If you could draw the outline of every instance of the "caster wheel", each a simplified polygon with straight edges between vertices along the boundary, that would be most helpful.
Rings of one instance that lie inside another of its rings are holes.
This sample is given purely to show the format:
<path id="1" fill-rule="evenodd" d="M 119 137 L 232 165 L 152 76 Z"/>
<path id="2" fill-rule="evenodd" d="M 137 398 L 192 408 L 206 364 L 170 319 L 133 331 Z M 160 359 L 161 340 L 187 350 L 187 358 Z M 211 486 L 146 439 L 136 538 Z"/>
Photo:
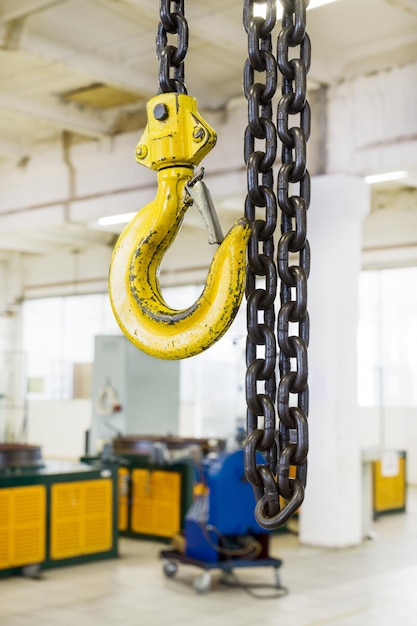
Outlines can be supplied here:
<path id="1" fill-rule="evenodd" d="M 41 575 L 40 566 L 39 564 L 34 564 L 32 565 L 28 565 L 23 567 L 22 570 L 22 575 L 27 578 L 34 579 L 32 580 L 37 580 L 41 579 Z"/>
<path id="2" fill-rule="evenodd" d="M 175 562 L 171 561 L 165 561 L 163 565 L 163 569 L 164 573 L 167 578 L 171 578 L 174 577 L 177 572 L 178 568 L 177 564 Z"/>
<path id="3" fill-rule="evenodd" d="M 206 571 L 205 572 L 196 578 L 193 583 L 194 588 L 197 593 L 202 594 L 207 592 L 211 587 L 211 576 L 210 572 Z"/>

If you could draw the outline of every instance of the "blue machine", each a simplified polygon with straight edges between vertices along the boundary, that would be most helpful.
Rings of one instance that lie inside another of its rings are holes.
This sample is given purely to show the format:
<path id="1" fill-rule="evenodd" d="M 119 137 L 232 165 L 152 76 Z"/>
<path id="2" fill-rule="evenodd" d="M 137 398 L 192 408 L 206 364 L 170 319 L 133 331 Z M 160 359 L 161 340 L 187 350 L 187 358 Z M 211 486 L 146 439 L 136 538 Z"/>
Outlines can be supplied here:
<path id="1" fill-rule="evenodd" d="M 258 525 L 254 517 L 255 500 L 252 487 L 244 477 L 244 466 L 243 449 L 232 452 L 224 452 L 212 459 L 206 457 L 201 466 L 201 474 L 197 477 L 203 486 L 201 495 L 197 496 L 185 519 L 185 540 L 186 546 L 185 553 L 187 557 L 211 563 L 221 560 L 222 555 L 243 552 L 251 538 L 268 533 Z M 260 456 L 259 463 L 264 462 Z"/>
<path id="2" fill-rule="evenodd" d="M 268 550 L 270 533 L 259 526 L 254 517 L 255 498 L 252 487 L 245 479 L 243 449 L 232 452 L 224 452 L 213 458 L 206 457 L 197 469 L 197 495 L 185 518 L 185 551 L 171 550 L 161 550 L 165 577 L 171 578 L 176 575 L 179 563 L 195 566 L 202 569 L 203 573 L 194 580 L 193 586 L 198 593 L 205 593 L 211 586 L 211 570 L 217 569 L 230 574 L 237 568 L 272 566 L 275 572 L 275 586 L 281 593 L 285 591 L 280 582 L 279 569 L 282 563 L 281 559 L 271 558 Z M 259 454 L 259 464 L 265 460 Z"/>

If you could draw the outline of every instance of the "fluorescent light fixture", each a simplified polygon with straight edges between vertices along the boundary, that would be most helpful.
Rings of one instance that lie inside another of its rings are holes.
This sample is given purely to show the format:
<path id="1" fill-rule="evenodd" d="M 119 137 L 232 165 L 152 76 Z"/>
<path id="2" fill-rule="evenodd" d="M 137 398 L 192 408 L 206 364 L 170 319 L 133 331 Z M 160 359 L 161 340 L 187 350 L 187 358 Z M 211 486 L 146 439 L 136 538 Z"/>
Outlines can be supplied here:
<path id="1" fill-rule="evenodd" d="M 266 14 L 267 4 L 264 2 L 258 2 L 254 4 L 253 14 L 255 18 L 257 16 L 265 18 Z M 336 1 L 337 0 L 310 0 L 307 10 L 313 9 Z M 280 18 L 282 14 L 282 6 L 278 0 L 277 1 L 277 14 Z"/>
<path id="2" fill-rule="evenodd" d="M 314 9 L 324 5 L 329 4 L 337 0 L 310 0 L 310 2 L 307 8 L 307 10 Z"/>
<path id="3" fill-rule="evenodd" d="M 127 213 L 109 216 L 103 217 L 97 220 L 98 225 L 103 226 L 107 226 L 111 225 L 128 223 L 136 214 L 136 212 Z"/>
<path id="4" fill-rule="evenodd" d="M 395 171 L 373 175 L 366 176 L 364 179 L 366 183 L 371 184 L 399 180 L 404 178 L 409 174 L 405 171 Z"/>

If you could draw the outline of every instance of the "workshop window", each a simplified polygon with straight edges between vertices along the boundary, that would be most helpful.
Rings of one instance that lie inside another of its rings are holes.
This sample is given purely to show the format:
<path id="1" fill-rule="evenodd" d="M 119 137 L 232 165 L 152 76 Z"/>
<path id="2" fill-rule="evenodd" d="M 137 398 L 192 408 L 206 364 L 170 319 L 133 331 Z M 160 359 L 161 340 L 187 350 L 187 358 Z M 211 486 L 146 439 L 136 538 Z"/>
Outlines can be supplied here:
<path id="1" fill-rule="evenodd" d="M 32 400 L 67 400 L 77 397 L 89 397 L 88 392 L 81 396 L 73 392 L 81 386 L 77 378 L 86 376 L 89 364 L 93 367 L 94 353 L 94 336 L 121 334 L 110 305 L 107 293 L 98 294 L 48 298 L 26 301 L 23 306 L 23 337 L 26 363 L 28 398 Z M 180 361 L 180 403 L 182 407 L 181 422 L 183 431 L 202 437 L 222 437 L 233 436 L 237 425 L 244 419 L 246 408 L 244 389 L 245 363 L 246 311 L 243 304 L 228 333 L 210 349 L 197 356 Z M 202 285 L 164 288 L 164 296 L 171 307 L 180 309 L 195 301 L 202 291 Z"/>
<path id="2" fill-rule="evenodd" d="M 111 310 L 107 293 L 75 296 L 46 298 L 26 301 L 23 307 L 23 336 L 24 350 L 26 355 L 27 385 L 28 396 L 34 398 L 67 400 L 73 397 L 74 379 L 74 364 L 92 363 L 94 355 L 94 336 L 100 334 L 116 334 L 120 332 Z"/>
<path id="3" fill-rule="evenodd" d="M 358 401 L 361 406 L 417 407 L 417 361 L 416 357 L 417 335 L 417 267 L 366 271 L 361 273 L 359 283 L 358 365 Z"/>

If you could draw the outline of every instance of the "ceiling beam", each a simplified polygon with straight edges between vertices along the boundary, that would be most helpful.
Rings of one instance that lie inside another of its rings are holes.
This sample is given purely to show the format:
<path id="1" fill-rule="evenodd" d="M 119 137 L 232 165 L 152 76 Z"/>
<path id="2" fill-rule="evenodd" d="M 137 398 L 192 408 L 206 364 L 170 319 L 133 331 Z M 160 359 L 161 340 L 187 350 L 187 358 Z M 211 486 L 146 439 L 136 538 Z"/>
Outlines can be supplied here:
<path id="1" fill-rule="evenodd" d="M 0 23 L 6 23 L 29 15 L 43 10 L 51 6 L 61 3 L 66 0 L 3 0 L 0 9 Z"/>
<path id="2" fill-rule="evenodd" d="M 66 1 L 67 0 L 5 0 L 0 8 L 0 29 L 1 41 L 0 46 L 8 50 L 19 50 L 41 61 L 52 62 L 57 67 L 61 66 L 63 71 L 70 69 L 77 72 L 86 77 L 84 81 L 100 82 L 138 94 L 145 100 L 156 94 L 157 84 L 157 77 L 147 73 L 145 68 L 141 68 L 140 77 L 137 72 L 122 64 L 113 62 L 89 50 L 77 52 L 59 43 L 55 40 L 46 40 L 33 34 L 30 29 L 23 29 L 24 18 L 36 12 Z"/>
<path id="3" fill-rule="evenodd" d="M 29 148 L 25 148 L 17 143 L 16 142 L 0 139 L 0 154 L 4 156 L 13 158 L 20 159 L 28 154 Z"/>
<path id="4" fill-rule="evenodd" d="M 61 59 L 53 59 L 54 61 L 62 64 L 64 68 L 68 68 L 89 76 L 93 82 L 100 82 L 115 87 L 126 90 L 138 95 L 145 100 L 151 96 L 155 95 L 158 84 L 157 77 L 146 73 L 142 67 L 140 75 L 125 65 L 114 63 L 90 52 L 85 55 L 81 54 L 77 55 L 67 50 L 61 49 Z M 46 55 L 43 58 L 48 61 L 53 60 Z M 39 57 L 39 51 L 35 52 Z"/>
<path id="5" fill-rule="evenodd" d="M 76 248 L 89 247 L 93 245 L 108 245 L 112 243 L 115 237 L 114 233 L 91 229 L 87 227 L 73 225 L 67 222 L 62 227 L 52 228 L 47 228 L 37 231 L 35 230 L 31 232 L 31 238 L 35 241 L 41 241 L 47 244 L 58 246 L 63 245 Z"/>
<path id="6" fill-rule="evenodd" d="M 59 102 L 42 103 L 8 94 L 0 94 L 0 109 L 6 110 L 26 116 L 41 121 L 58 128 L 84 135 L 92 137 L 101 137 L 110 135 L 114 120 L 114 113 L 111 116 L 102 114 L 94 113 L 79 109 L 71 103 L 64 104 Z"/>
<path id="7" fill-rule="evenodd" d="M 23 32 L 19 44 L 21 51 L 39 60 L 54 64 L 57 68 L 62 67 L 63 71 L 71 70 L 85 77 L 86 84 L 90 81 L 95 83 L 99 82 L 132 92 L 145 99 L 156 94 L 157 85 L 157 77 L 147 72 L 145 67 L 141 68 L 140 74 L 122 63 L 116 63 L 90 50 L 77 52 L 54 41 L 47 41 L 27 32 Z"/>
<path id="8" fill-rule="evenodd" d="M 30 235 L 22 233 L 15 236 L 10 236 L 10 234 L 4 237 L 0 236 L 0 252 L 15 252 L 31 254 L 44 255 L 46 251 L 46 248 L 43 242 L 33 240 Z"/>
<path id="9" fill-rule="evenodd" d="M 14 234 L 9 232 L 4 236 L 0 236 L 0 258 L 1 256 L 1 251 L 13 251 L 26 253 L 43 255 L 49 252 L 59 251 L 64 248 L 71 249 L 84 249 L 99 245 L 112 246 L 114 242 L 115 235 L 112 233 L 96 231 L 85 228 L 80 228 L 73 232 L 64 228 L 23 231 Z"/>
<path id="10" fill-rule="evenodd" d="M 156 66 L 148 69 L 146 63 L 142 64 L 139 73 L 137 67 L 133 69 L 126 64 L 113 62 L 101 54 L 90 49 L 86 42 L 86 49 L 77 51 L 66 46 L 55 39 L 48 39 L 41 37 L 33 32 L 28 28 L 23 31 L 19 44 L 21 51 L 35 56 L 40 59 L 86 75 L 94 82 L 100 82 L 136 93 L 146 100 L 155 95 L 158 89 L 158 75 L 155 71 Z M 241 38 L 242 44 L 246 45 L 246 37 L 240 22 L 236 24 L 229 19 L 219 29 L 218 18 L 212 15 L 212 10 L 205 8 L 202 17 L 195 7 L 191 7 L 191 11 L 197 11 L 197 18 L 192 26 L 194 34 L 204 42 L 208 42 L 224 49 L 227 54 L 233 54 L 234 48 L 230 48 L 230 42 L 233 37 Z M 123 0 L 123 4 L 136 11 L 138 24 L 142 23 L 145 16 L 155 18 L 154 27 L 148 42 L 156 56 L 155 38 L 159 17 L 159 10 L 147 0 Z M 193 79 L 193 88 L 196 93 L 205 93 L 208 87 L 197 71 Z M 104 9 L 108 8 L 109 0 L 96 0 Z M 111 0 L 111 3 L 119 4 L 118 0 Z"/>
<path id="11" fill-rule="evenodd" d="M 410 13 L 415 16 L 417 15 L 417 0 L 388 0 L 388 2 L 404 10 L 405 11 Z"/>

